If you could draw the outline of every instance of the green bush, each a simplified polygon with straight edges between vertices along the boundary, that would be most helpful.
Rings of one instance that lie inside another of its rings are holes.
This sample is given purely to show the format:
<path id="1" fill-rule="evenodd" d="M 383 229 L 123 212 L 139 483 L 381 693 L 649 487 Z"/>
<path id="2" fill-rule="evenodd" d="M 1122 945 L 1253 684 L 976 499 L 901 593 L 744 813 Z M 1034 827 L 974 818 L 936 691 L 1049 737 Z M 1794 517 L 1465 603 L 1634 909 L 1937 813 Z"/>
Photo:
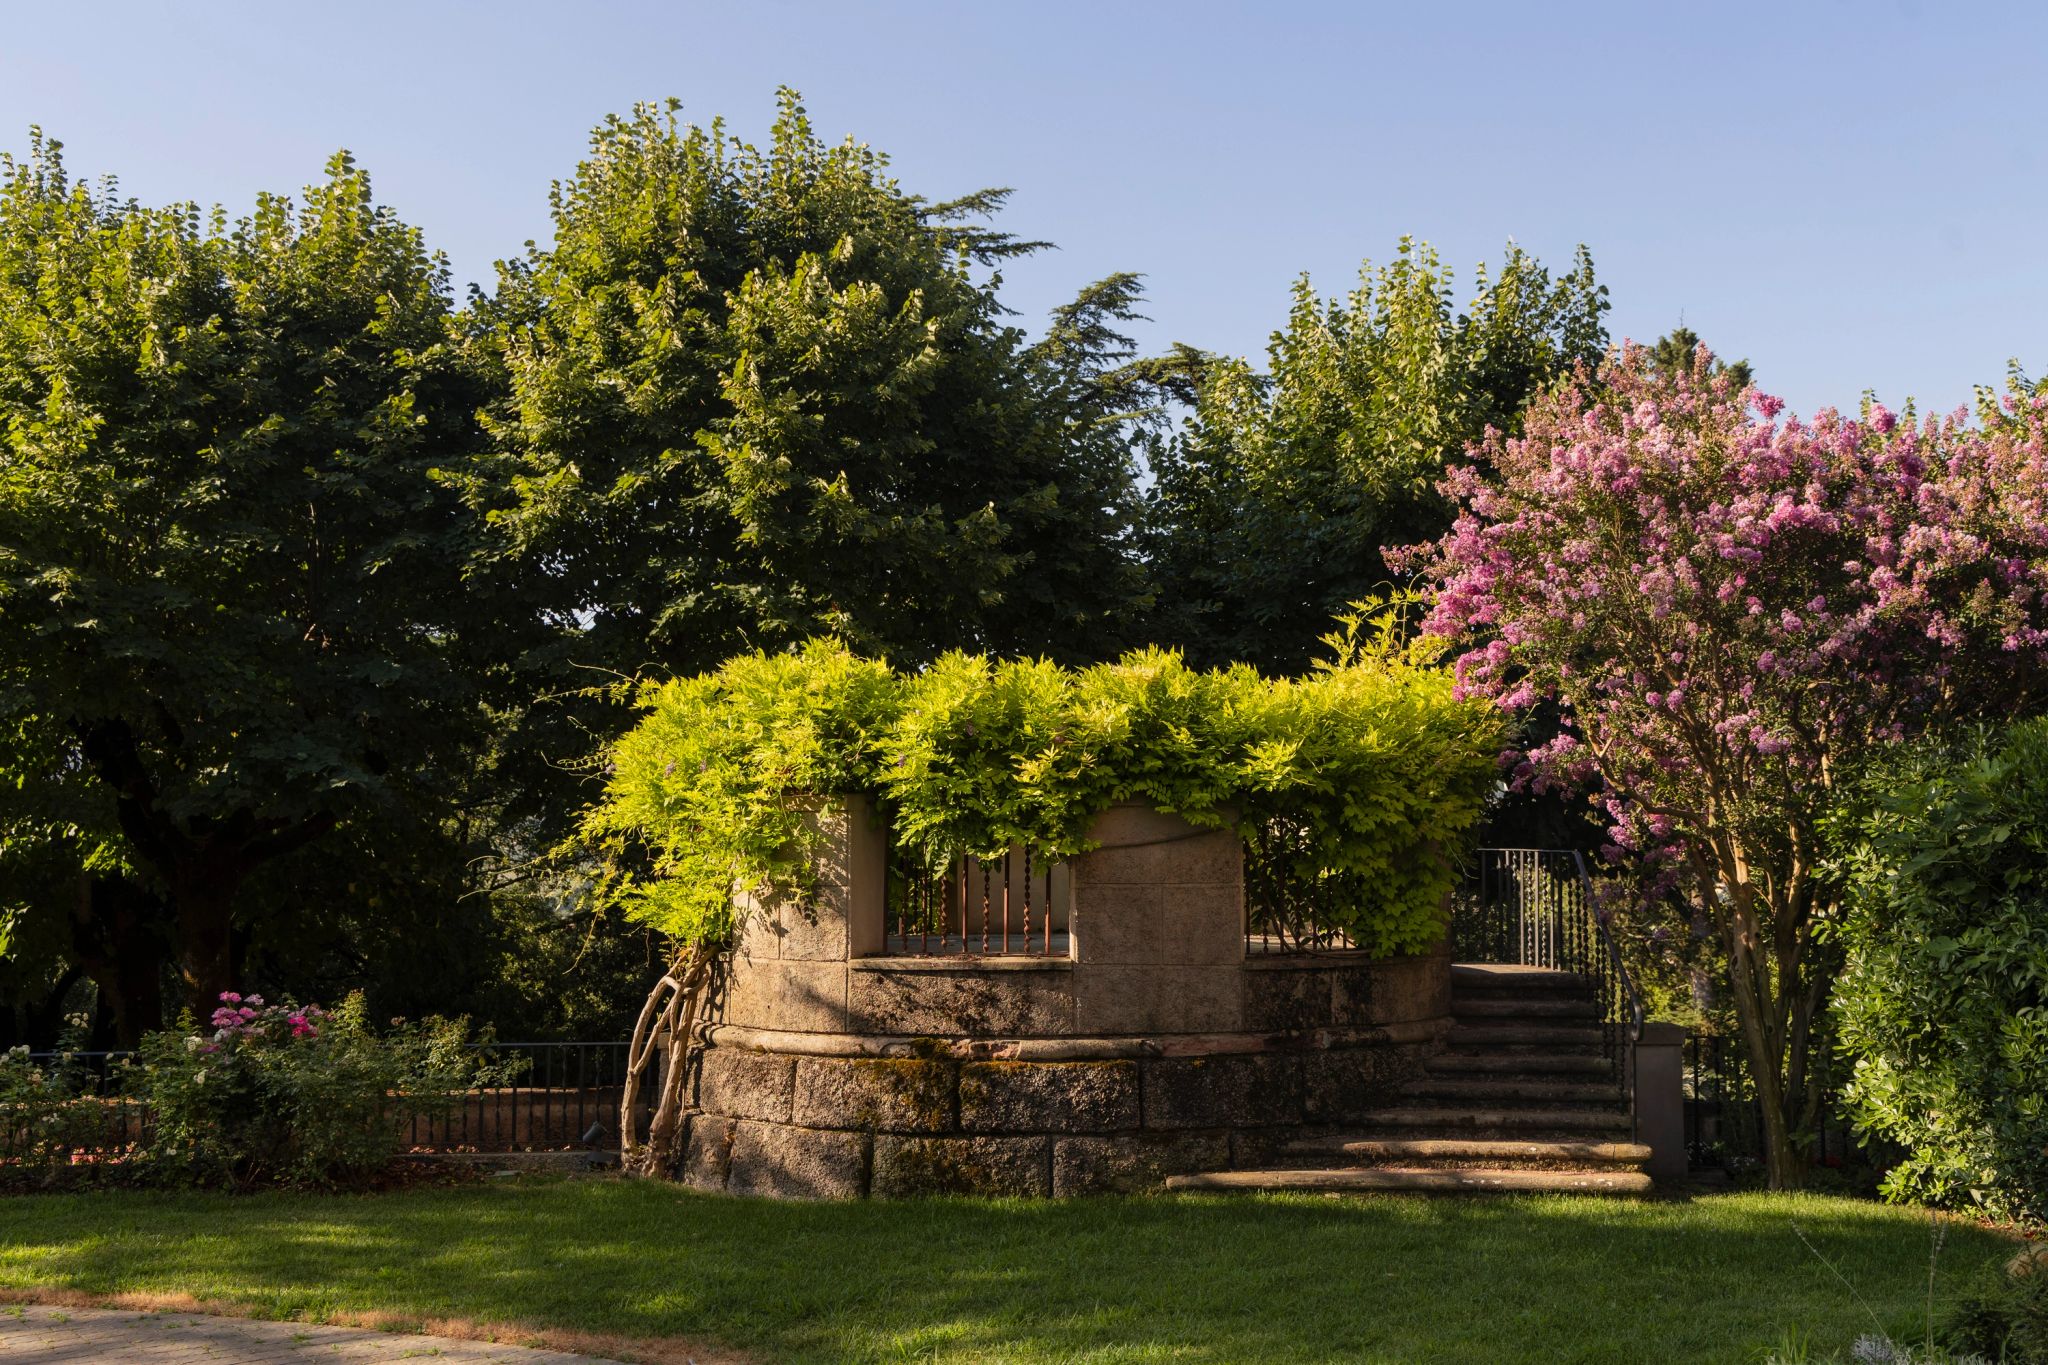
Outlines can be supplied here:
<path id="1" fill-rule="evenodd" d="M 1977 1284 L 1960 1296 L 1944 1317 L 1941 1340 L 1952 1350 L 1969 1352 L 2002 1365 L 2048 1365 L 2048 1264 L 2029 1265 L 2017 1260 L 2013 1272 L 1997 1267 L 1988 1267 Z"/>
<path id="2" fill-rule="evenodd" d="M 32 1058 L 24 1046 L 0 1055 L 0 1174 L 9 1183 L 47 1183 L 71 1165 L 75 1155 L 93 1150 L 104 1143 L 109 1125 L 108 1107 L 92 1095 L 91 1088 L 61 1064 L 54 1066 Z"/>
<path id="3" fill-rule="evenodd" d="M 1999 743 L 1980 740 L 1959 753 L 1926 751 L 1853 821 L 1841 866 L 1848 880 L 1847 914 L 1837 934 L 1846 958 L 1834 997 L 1837 1036 L 1854 1065 L 1845 1100 L 1858 1126 L 1908 1150 L 1886 1180 L 1886 1195 L 2036 1220 L 2048 1217 L 2048 718 L 2014 726 Z"/>
<path id="4" fill-rule="evenodd" d="M 360 994 L 333 1011 L 267 1004 L 259 997 L 228 993 L 204 1033 L 191 1026 L 146 1035 L 140 1048 L 139 1089 L 153 1116 L 143 1160 L 153 1175 L 174 1183 L 241 1186 L 263 1183 L 323 1185 L 357 1181 L 382 1169 L 397 1152 L 401 1125 L 416 1115 L 435 1117 L 451 1111 L 470 1087 L 500 1081 L 504 1068 L 485 1063 L 470 1044 L 466 1022 L 455 1020 L 396 1021 L 382 1036 L 368 1027 Z"/>
<path id="5" fill-rule="evenodd" d="M 1363 637 L 1357 620 L 1333 640 L 1339 658 L 1303 679 L 1269 680 L 1246 668 L 1192 671 L 1175 652 L 1148 650 L 1078 672 L 1042 660 L 1004 661 L 955 653 L 907 676 L 822 641 L 790 654 L 740 656 L 713 673 L 647 688 L 642 722 L 612 749 L 605 797 L 585 815 L 583 837 L 608 855 L 608 893 L 633 916 L 687 943 L 718 942 L 733 932 L 734 889 L 805 888 L 812 849 L 808 815 L 820 795 L 863 793 L 875 799 L 901 851 L 936 865 L 963 854 L 994 856 L 1020 842 L 1051 858 L 1084 852 L 1091 818 L 1116 802 L 1137 801 L 1212 826 L 1235 814 L 1253 842 L 1287 831 L 1283 855 L 1303 877 L 1339 878 L 1361 890 L 1338 914 L 1357 943 L 1386 953 L 1426 950 L 1442 932 L 1442 903 L 1456 874 L 1454 854 L 1493 788 L 1504 725 L 1490 704 L 1457 698 L 1449 674 L 1394 646 L 1387 624 Z"/>

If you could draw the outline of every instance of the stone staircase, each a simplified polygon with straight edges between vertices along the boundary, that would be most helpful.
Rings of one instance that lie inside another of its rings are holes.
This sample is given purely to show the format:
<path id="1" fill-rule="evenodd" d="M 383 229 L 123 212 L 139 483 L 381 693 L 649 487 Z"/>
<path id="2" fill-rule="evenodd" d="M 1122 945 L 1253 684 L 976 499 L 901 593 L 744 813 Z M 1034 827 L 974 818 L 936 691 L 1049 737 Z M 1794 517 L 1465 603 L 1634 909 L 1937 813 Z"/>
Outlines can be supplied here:
<path id="1" fill-rule="evenodd" d="M 1603 1054 L 1599 999 L 1594 978 L 1574 973 L 1513 965 L 1463 964 L 1452 966 L 1454 1025 L 1443 1051 L 1429 1059 L 1422 1075 L 1404 1085 L 1399 1103 L 1370 1114 L 1360 1131 L 1293 1143 L 1285 1152 L 1286 1165 L 1260 1170 L 1230 1170 L 1175 1177 L 1166 1182 L 1172 1189 L 1460 1192 L 1542 1191 L 1626 1195 L 1648 1193 L 1653 1183 L 1643 1168 L 1652 1150 L 1632 1140 L 1632 1120 L 1616 1065 Z"/>

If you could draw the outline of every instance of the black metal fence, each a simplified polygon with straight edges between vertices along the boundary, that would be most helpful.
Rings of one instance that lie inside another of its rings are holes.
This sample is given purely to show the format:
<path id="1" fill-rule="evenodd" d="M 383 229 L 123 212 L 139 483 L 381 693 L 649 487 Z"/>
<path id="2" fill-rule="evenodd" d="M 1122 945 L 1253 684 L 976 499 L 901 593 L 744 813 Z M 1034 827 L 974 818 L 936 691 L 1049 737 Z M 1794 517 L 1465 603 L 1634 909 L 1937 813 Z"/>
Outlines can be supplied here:
<path id="1" fill-rule="evenodd" d="M 1489 848 L 1477 850 L 1471 869 L 1454 902 L 1450 932 L 1453 959 L 1462 962 L 1518 964 L 1596 976 L 1606 965 L 1588 876 L 1581 855 L 1574 850 Z"/>
<path id="2" fill-rule="evenodd" d="M 17 1159 L 35 1147 L 66 1146 L 101 1157 L 118 1157 L 136 1148 L 147 1136 L 148 1116 L 146 1105 L 130 1092 L 128 1069 L 135 1054 L 115 1051 L 69 1051 L 29 1055 L 28 1061 L 48 1079 L 48 1096 L 71 1098 L 55 1131 L 27 1132 L 26 1124 L 54 1116 L 24 1110 L 20 1112 L 0 1112 L 0 1160 Z"/>
<path id="3" fill-rule="evenodd" d="M 1694 1032 L 1686 1042 L 1684 1062 L 1685 1128 L 1689 1159 L 1694 1168 L 1750 1169 L 1763 1164 L 1765 1151 L 1764 1122 L 1745 1047 L 1741 1038 Z M 1832 1049 L 1823 1038 L 1814 1048 L 1812 1080 L 1821 1094 L 1813 1121 L 1802 1137 L 1814 1165 L 1832 1166 L 1872 1164 L 1875 1159 L 1840 1113 Z"/>
<path id="4" fill-rule="evenodd" d="M 411 1113 L 400 1134 L 401 1146 L 416 1151 L 516 1152 L 611 1147 L 618 1142 L 628 1043 L 621 1041 L 593 1043 L 510 1042 L 480 1045 L 480 1050 L 505 1078 L 501 1083 L 467 1090 L 442 1114 Z M 72 1099 L 67 1136 L 77 1152 L 106 1159 L 130 1152 L 147 1140 L 151 1118 L 139 1086 L 129 1083 L 135 1054 L 122 1052 L 60 1052 L 30 1055 L 30 1061 L 50 1078 L 54 1090 Z M 0 1161 L 21 1159 L 35 1140 L 0 1101 Z"/>
<path id="5" fill-rule="evenodd" d="M 517 1152 L 610 1147 L 619 1142 L 621 1105 L 629 1045 L 622 1041 L 597 1043 L 512 1042 L 491 1044 L 482 1049 L 495 1064 L 511 1063 L 505 1083 L 468 1090 L 449 1113 L 439 1116 L 412 1114 L 403 1137 L 406 1146 L 419 1151 Z"/>

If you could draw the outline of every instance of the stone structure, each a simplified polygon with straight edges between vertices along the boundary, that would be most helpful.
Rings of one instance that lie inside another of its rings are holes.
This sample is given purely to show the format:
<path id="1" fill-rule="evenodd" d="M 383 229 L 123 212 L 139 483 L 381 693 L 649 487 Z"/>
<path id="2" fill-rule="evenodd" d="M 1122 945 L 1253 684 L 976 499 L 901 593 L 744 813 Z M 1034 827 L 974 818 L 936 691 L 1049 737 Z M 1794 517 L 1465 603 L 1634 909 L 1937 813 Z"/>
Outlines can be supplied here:
<path id="1" fill-rule="evenodd" d="M 1071 861 L 1063 894 L 1065 957 L 884 956 L 885 841 L 864 801 L 847 800 L 818 817 L 826 846 L 814 903 L 755 906 L 706 1034 L 687 1139 L 685 1179 L 695 1187 L 778 1197 L 888 1196 L 945 1191 L 1044 1196 L 1156 1187 L 1175 1174 L 1262 1163 L 1281 1143 L 1355 1123 L 1413 1074 L 1450 1024 L 1448 958 L 1374 960 L 1361 953 L 1247 954 L 1241 839 L 1233 829 L 1203 829 L 1135 805 L 1106 811 L 1090 832 L 1098 848 Z"/>

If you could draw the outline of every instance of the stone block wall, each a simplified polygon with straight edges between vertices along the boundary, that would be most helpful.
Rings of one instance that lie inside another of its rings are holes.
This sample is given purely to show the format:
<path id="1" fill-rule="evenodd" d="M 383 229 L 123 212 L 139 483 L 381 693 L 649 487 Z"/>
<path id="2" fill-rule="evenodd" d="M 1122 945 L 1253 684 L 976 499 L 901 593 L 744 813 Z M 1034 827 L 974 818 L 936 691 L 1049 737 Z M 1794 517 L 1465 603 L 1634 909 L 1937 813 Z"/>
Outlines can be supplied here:
<path id="1" fill-rule="evenodd" d="M 1384 1101 L 1449 1026 L 1448 958 L 1373 960 L 1354 953 L 1246 957 L 1241 841 L 1233 828 L 1205 829 L 1141 807 L 1119 807 L 1099 817 L 1090 834 L 1099 847 L 1068 865 L 1070 956 L 978 959 L 882 957 L 883 836 L 863 801 L 824 807 L 815 819 L 825 847 L 816 903 L 753 906 L 696 1078 L 683 1177 L 695 1187 L 778 1197 L 892 1196 L 934 1192 L 1052 1195 L 1152 1187 L 1173 1174 L 1267 1161 L 1289 1139 L 1332 1130 Z"/>

